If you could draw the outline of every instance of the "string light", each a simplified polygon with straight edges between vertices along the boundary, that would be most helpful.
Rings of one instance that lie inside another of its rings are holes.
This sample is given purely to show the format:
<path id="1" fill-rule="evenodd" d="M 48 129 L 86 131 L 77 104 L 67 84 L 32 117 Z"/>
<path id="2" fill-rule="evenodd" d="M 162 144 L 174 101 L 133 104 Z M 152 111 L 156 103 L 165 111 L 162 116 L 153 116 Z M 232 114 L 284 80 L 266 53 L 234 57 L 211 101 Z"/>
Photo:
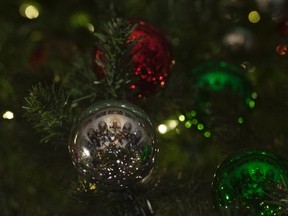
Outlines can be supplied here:
<path id="1" fill-rule="evenodd" d="M 26 4 L 22 4 L 19 9 L 20 14 L 24 17 L 28 18 L 29 19 L 36 19 L 39 15 L 39 10 L 35 5 L 24 3 Z"/>
<path id="2" fill-rule="evenodd" d="M 244 121 L 243 117 L 239 117 L 237 120 L 239 124 L 243 124 L 244 122 Z"/>
<path id="3" fill-rule="evenodd" d="M 254 24 L 259 22 L 261 17 L 260 18 L 260 14 L 256 11 L 251 11 L 248 16 L 249 21 L 252 23 L 254 23 Z"/>
<path id="4" fill-rule="evenodd" d="M 175 129 L 178 126 L 179 122 L 178 120 L 173 120 L 174 119 L 170 120 L 167 120 L 163 123 L 158 126 L 158 130 L 160 134 L 164 134 Z"/>
<path id="5" fill-rule="evenodd" d="M 3 119 L 6 119 L 10 120 L 14 118 L 14 113 L 10 111 L 6 111 L 3 115 L 3 117 L 2 115 Z"/>
<path id="6" fill-rule="evenodd" d="M 185 116 L 184 115 L 180 115 L 178 118 L 180 122 L 181 120 L 181 122 L 185 121 Z"/>
<path id="7" fill-rule="evenodd" d="M 167 129 L 168 130 L 166 125 L 165 124 L 161 124 L 158 126 L 158 130 L 160 134 L 164 134 L 167 133 Z"/>

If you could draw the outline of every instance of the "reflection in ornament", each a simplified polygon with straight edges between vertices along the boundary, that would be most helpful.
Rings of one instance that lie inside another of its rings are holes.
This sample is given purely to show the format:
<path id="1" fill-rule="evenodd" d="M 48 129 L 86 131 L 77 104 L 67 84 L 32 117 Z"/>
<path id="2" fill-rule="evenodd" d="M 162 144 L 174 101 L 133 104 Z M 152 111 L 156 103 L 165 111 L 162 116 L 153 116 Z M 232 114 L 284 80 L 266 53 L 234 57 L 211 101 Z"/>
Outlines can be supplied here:
<path id="1" fill-rule="evenodd" d="M 136 183 L 145 177 L 149 172 L 153 166 L 156 154 L 158 150 L 155 130 L 147 116 L 141 109 L 130 104 L 111 101 L 96 104 L 88 109 L 76 126 L 71 135 L 71 139 L 69 147 L 73 163 L 79 172 L 89 181 L 98 183 L 111 189 L 121 189 Z"/>
<path id="2" fill-rule="evenodd" d="M 288 173 L 288 166 L 286 161 L 271 153 L 263 151 L 244 151 L 236 154 L 230 158 L 226 159 L 218 168 L 214 177 L 212 186 L 214 202 L 215 207 L 221 212 L 221 210 L 227 208 L 236 210 L 235 212 L 245 209 L 248 214 L 246 215 L 282 215 L 280 203 L 281 197 L 280 192 L 286 189 L 287 191 Z M 277 198 L 277 201 L 272 199 Z"/>
<path id="3" fill-rule="evenodd" d="M 214 61 L 208 61 L 196 68 L 192 71 L 191 76 L 193 80 L 193 85 L 195 89 L 195 93 L 193 97 L 195 104 L 195 111 L 193 111 L 191 115 L 194 116 L 199 111 L 201 115 L 204 114 L 211 114 L 216 111 L 223 108 L 226 114 L 228 109 L 232 113 L 239 114 L 246 110 L 247 105 L 250 106 L 249 103 L 254 102 L 252 98 L 253 91 L 252 90 L 252 85 L 249 80 L 245 71 L 241 68 L 223 61 L 218 62 Z"/>
<path id="4" fill-rule="evenodd" d="M 145 21 L 141 20 L 128 20 L 129 23 L 136 26 L 127 40 L 127 42 L 132 41 L 138 40 L 138 41 L 133 48 L 132 46 L 131 55 L 133 66 L 131 71 L 134 75 L 135 82 L 130 84 L 129 88 L 133 95 L 139 98 L 146 97 L 157 92 L 166 85 L 167 82 L 172 70 L 172 65 L 176 63 L 172 59 L 172 54 L 170 45 L 165 37 L 162 32 L 151 24 Z M 100 79 L 104 79 L 107 73 L 105 63 L 107 59 L 106 54 L 96 46 L 96 48 L 93 59 L 98 63 L 95 66 L 97 75 Z"/>

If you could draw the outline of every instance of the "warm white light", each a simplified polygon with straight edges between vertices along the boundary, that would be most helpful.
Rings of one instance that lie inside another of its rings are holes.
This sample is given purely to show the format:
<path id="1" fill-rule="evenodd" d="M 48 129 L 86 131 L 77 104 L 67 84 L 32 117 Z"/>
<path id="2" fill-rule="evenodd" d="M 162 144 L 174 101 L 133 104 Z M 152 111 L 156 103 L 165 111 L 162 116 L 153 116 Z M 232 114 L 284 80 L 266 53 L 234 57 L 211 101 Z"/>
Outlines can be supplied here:
<path id="1" fill-rule="evenodd" d="M 166 125 L 164 124 L 160 124 L 158 127 L 158 129 L 159 133 L 164 134 L 166 133 L 168 129 Z"/>
<path id="2" fill-rule="evenodd" d="M 159 125 L 158 128 L 159 133 L 164 134 L 175 129 L 178 126 L 179 122 L 178 120 L 166 120 L 164 123 Z"/>
<path id="3" fill-rule="evenodd" d="M 35 6 L 31 5 L 30 5 L 26 8 L 25 13 L 26 17 L 30 19 L 34 19 L 38 17 L 39 16 L 39 12 L 37 8 Z"/>
<path id="4" fill-rule="evenodd" d="M 39 11 L 37 7 L 33 5 L 29 4 L 22 4 L 20 7 L 19 11 L 21 15 L 28 18 L 29 19 L 34 19 L 38 17 L 39 15 Z"/>
<path id="5" fill-rule="evenodd" d="M 85 157 L 89 157 L 90 155 L 90 151 L 86 148 L 84 146 L 83 151 L 83 152 L 82 156 Z"/>
<path id="6" fill-rule="evenodd" d="M 174 129 L 178 126 L 179 122 L 176 120 L 167 120 L 167 123 L 166 124 L 169 130 L 173 130 Z"/>
<path id="7" fill-rule="evenodd" d="M 181 115 L 178 117 L 181 122 L 185 121 L 185 116 L 183 115 Z"/>
<path id="8" fill-rule="evenodd" d="M 2 117 L 5 119 L 9 119 L 10 120 L 14 118 L 14 113 L 10 111 L 6 111 L 3 115 Z"/>

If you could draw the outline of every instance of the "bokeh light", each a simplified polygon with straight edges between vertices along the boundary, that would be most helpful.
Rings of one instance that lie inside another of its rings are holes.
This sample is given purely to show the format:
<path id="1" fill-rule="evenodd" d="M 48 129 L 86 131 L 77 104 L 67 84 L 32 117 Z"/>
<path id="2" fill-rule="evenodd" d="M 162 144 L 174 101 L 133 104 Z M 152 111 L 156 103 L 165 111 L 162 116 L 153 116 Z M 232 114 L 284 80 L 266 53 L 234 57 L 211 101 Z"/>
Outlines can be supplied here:
<path id="1" fill-rule="evenodd" d="M 288 46 L 284 44 L 281 44 L 276 47 L 276 52 L 280 55 L 282 56 L 286 54 L 288 50 Z"/>
<path id="2" fill-rule="evenodd" d="M 19 9 L 20 14 L 24 17 L 28 18 L 29 19 L 36 19 L 39 15 L 39 10 L 36 5 L 28 4 L 29 3 L 25 3 L 21 5 Z"/>
<path id="3" fill-rule="evenodd" d="M 158 126 L 158 130 L 160 134 L 164 134 L 167 133 L 168 128 L 167 127 L 165 124 L 161 124 Z"/>
<path id="4" fill-rule="evenodd" d="M 182 122 L 185 121 L 185 116 L 183 115 L 179 115 L 178 119 L 180 119 L 178 120 Z"/>
<path id="5" fill-rule="evenodd" d="M 14 118 L 14 113 L 10 111 L 7 111 L 2 115 L 3 119 L 7 119 L 10 120 Z"/>
<path id="6" fill-rule="evenodd" d="M 252 23 L 258 23 L 259 22 L 261 17 L 260 18 L 260 14 L 256 11 L 251 11 L 248 16 L 249 21 Z"/>
<path id="7" fill-rule="evenodd" d="M 178 126 L 179 122 L 178 120 L 170 119 L 163 122 L 163 123 L 158 126 L 158 128 L 157 128 L 160 134 L 165 134 L 170 131 L 174 130 Z"/>

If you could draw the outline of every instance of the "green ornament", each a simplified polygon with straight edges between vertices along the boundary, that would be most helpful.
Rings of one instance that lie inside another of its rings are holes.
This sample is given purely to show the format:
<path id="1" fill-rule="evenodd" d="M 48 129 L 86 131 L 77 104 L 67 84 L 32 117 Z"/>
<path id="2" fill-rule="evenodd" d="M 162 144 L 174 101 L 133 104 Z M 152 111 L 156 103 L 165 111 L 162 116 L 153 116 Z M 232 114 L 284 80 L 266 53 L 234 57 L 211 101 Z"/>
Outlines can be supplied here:
<path id="1" fill-rule="evenodd" d="M 281 215 L 282 209 L 280 204 L 281 196 L 286 189 L 287 191 L 288 175 L 288 165 L 286 161 L 272 153 L 263 151 L 242 151 L 227 159 L 219 166 L 214 177 L 212 185 L 212 189 L 215 208 L 219 210 L 224 216 L 227 211 L 250 213 L 246 215 L 263 215 L 268 216 Z"/>
<path id="2" fill-rule="evenodd" d="M 227 116 L 229 113 L 238 115 L 247 110 L 248 107 L 253 108 L 255 104 L 253 97 L 255 97 L 255 91 L 253 96 L 252 86 L 250 81 L 245 70 L 232 64 L 222 61 L 219 62 L 215 61 L 209 61 L 202 64 L 193 70 L 192 71 L 191 76 L 193 80 L 193 86 L 195 90 L 194 96 L 193 98 L 195 105 L 196 110 L 202 114 L 214 114 L 218 113 L 222 110 Z"/>

